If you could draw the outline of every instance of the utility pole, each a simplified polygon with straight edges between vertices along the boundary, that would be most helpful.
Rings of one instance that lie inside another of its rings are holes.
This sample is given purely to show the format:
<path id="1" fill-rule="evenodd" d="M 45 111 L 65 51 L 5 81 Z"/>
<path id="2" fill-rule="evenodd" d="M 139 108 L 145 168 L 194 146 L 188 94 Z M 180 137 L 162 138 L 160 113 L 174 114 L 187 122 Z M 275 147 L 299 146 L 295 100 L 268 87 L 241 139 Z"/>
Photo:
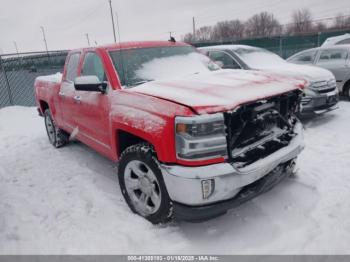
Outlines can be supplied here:
<path id="1" fill-rule="evenodd" d="M 119 17 L 117 12 L 115 12 L 116 16 L 117 29 L 118 35 L 118 39 L 120 45 L 121 42 L 120 27 L 119 26 Z"/>
<path id="2" fill-rule="evenodd" d="M 47 54 L 49 54 L 48 49 L 47 41 L 46 38 L 45 31 L 43 26 L 40 26 L 40 27 L 42 31 L 43 37 L 43 41 L 44 41 Z"/>
<path id="3" fill-rule="evenodd" d="M 90 48 L 90 43 L 89 34 L 87 32 L 85 35 L 87 39 L 88 45 Z"/>
<path id="4" fill-rule="evenodd" d="M 193 40 L 197 39 L 196 38 L 195 33 L 196 35 L 196 27 L 195 23 L 195 19 L 193 16 Z"/>
<path id="5" fill-rule="evenodd" d="M 19 54 L 18 47 L 16 41 L 13 41 L 17 55 L 19 58 Z"/>
<path id="6" fill-rule="evenodd" d="M 51 61 L 49 53 L 48 48 L 46 37 L 45 31 L 43 26 L 40 26 L 40 27 L 42 31 L 43 36 L 43 40 L 45 44 L 46 51 L 48 59 L 49 64 Z"/>
<path id="7" fill-rule="evenodd" d="M 116 39 L 116 35 L 115 28 L 114 19 L 112 5 L 112 0 L 109 0 L 110 9 L 111 15 L 112 24 L 113 32 L 114 40 L 115 44 L 117 42 Z"/>

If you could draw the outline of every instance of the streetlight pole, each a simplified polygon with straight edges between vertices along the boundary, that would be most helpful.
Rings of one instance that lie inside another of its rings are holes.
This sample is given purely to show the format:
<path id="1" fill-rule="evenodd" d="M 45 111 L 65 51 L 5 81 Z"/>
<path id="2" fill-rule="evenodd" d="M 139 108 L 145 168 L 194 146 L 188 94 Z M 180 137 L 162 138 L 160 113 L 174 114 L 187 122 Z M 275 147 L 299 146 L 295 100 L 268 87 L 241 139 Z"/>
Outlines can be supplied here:
<path id="1" fill-rule="evenodd" d="M 112 5 L 112 0 L 109 0 L 110 9 L 111 15 L 112 24 L 113 32 L 114 40 L 115 44 L 117 42 L 116 39 L 115 25 L 114 22 L 113 10 Z"/>

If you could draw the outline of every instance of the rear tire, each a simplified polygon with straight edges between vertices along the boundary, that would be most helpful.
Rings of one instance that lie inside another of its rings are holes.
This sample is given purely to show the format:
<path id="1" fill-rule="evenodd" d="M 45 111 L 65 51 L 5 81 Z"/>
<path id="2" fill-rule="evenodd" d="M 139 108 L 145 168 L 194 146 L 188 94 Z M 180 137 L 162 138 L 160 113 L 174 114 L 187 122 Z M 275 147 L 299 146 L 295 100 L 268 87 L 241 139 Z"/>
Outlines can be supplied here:
<path id="1" fill-rule="evenodd" d="M 118 173 L 119 182 L 122 193 L 128 205 L 133 212 L 145 218 L 154 224 L 167 223 L 173 219 L 173 212 L 172 203 L 167 191 L 155 152 L 152 146 L 146 143 L 140 143 L 126 148 L 122 154 L 119 162 Z"/>
<path id="2" fill-rule="evenodd" d="M 46 109 L 44 113 L 45 125 L 48 137 L 50 142 L 54 147 L 58 148 L 63 146 L 68 143 L 69 139 L 69 135 L 64 131 L 56 126 L 55 122 L 52 117 L 50 109 Z"/>

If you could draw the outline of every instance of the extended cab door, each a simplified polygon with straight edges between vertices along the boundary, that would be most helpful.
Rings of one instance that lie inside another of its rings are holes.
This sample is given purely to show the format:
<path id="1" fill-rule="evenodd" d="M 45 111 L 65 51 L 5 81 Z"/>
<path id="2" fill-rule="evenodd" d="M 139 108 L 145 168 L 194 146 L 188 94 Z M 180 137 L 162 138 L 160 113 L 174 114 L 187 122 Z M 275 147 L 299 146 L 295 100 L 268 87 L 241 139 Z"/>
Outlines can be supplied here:
<path id="1" fill-rule="evenodd" d="M 75 103 L 74 98 L 75 94 L 74 81 L 76 77 L 78 72 L 78 68 L 81 54 L 79 51 L 75 53 L 70 53 L 67 59 L 66 69 L 64 73 L 60 89 L 58 96 L 59 109 L 61 113 L 61 117 L 63 121 L 64 129 L 65 129 L 71 132 L 76 126 L 75 117 L 76 113 L 75 108 Z"/>
<path id="2" fill-rule="evenodd" d="M 79 139 L 92 146 L 97 150 L 101 152 L 106 152 L 110 151 L 109 117 L 109 113 L 108 86 L 106 94 L 95 91 L 75 91 L 76 107 L 76 123 L 79 129 Z M 102 60 L 98 53 L 94 51 L 87 51 L 84 56 L 80 75 L 85 76 L 90 75 L 97 76 L 101 82 L 107 81 L 107 78 Z"/>

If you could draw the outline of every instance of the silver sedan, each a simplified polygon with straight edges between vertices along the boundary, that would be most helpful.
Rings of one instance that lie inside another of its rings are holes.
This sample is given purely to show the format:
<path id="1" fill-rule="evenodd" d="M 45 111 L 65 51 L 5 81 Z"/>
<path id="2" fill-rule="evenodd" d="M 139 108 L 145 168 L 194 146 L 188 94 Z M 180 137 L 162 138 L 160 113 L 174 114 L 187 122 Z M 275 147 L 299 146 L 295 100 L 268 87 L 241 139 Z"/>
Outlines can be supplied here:
<path id="1" fill-rule="evenodd" d="M 339 92 L 345 96 L 350 100 L 350 45 L 335 45 L 337 46 L 322 47 L 310 49 L 300 52 L 294 55 L 287 59 L 288 62 L 299 64 L 310 64 L 314 65 L 330 70 L 334 75 L 336 79 Z"/>

